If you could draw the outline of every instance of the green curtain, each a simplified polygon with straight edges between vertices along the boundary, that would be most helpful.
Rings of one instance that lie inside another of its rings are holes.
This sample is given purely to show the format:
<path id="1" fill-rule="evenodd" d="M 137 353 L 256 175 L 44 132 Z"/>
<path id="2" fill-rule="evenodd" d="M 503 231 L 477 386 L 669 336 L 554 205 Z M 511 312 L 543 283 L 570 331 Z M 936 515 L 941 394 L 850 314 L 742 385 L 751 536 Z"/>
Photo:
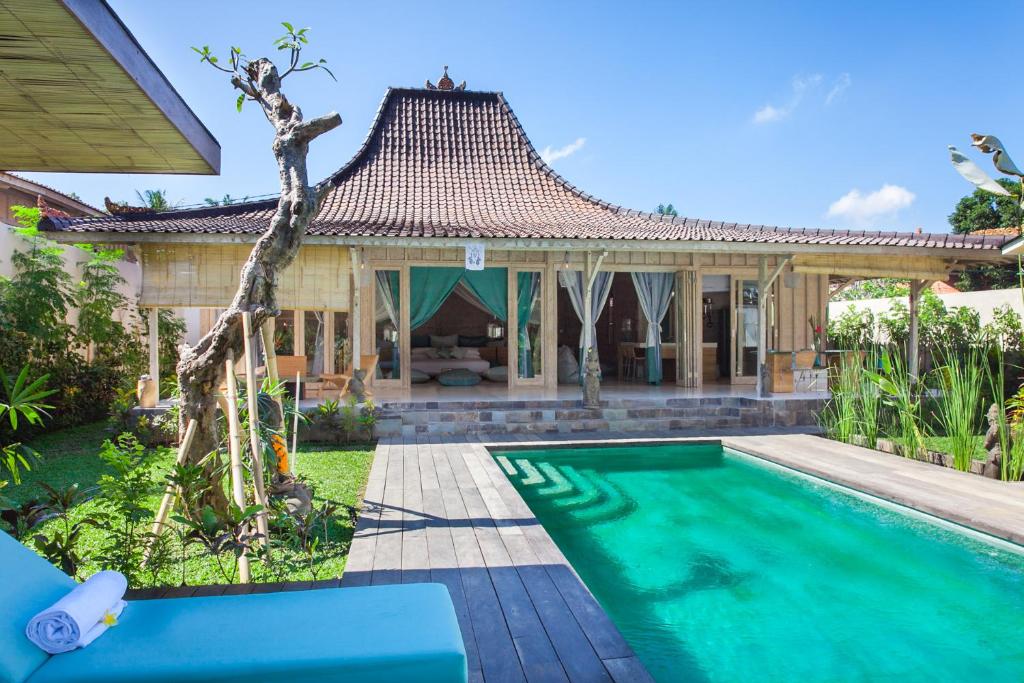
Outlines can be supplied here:
<path id="1" fill-rule="evenodd" d="M 465 271 L 460 268 L 438 267 L 411 267 L 410 272 L 410 329 L 414 330 L 429 320 L 437 311 L 449 296 Z"/>
<path id="2" fill-rule="evenodd" d="M 540 272 L 522 272 L 517 274 L 517 310 L 519 361 L 519 377 L 524 378 L 531 378 L 535 376 L 533 366 L 533 355 L 528 333 L 528 326 L 538 291 L 540 280 Z"/>
<path id="3" fill-rule="evenodd" d="M 467 287 L 499 321 L 508 321 L 508 275 L 507 268 L 486 268 L 481 271 L 460 271 Z"/>

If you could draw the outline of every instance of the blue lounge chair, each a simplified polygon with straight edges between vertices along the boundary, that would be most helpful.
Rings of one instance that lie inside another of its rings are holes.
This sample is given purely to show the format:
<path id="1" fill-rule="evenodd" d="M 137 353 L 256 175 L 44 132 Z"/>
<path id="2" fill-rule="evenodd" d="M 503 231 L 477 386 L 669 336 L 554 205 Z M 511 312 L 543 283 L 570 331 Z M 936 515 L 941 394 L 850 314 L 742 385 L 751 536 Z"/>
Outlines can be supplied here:
<path id="1" fill-rule="evenodd" d="M 0 534 L 0 683 L 121 683 L 132 681 L 197 683 L 358 682 L 383 682 L 463 683 L 468 679 L 465 650 L 448 589 L 439 584 L 416 584 L 199 598 L 164 599 L 130 602 L 116 627 L 109 630 L 87 648 L 51 657 L 26 639 L 24 628 L 33 615 L 52 604 L 74 586 L 73 580 L 5 533 Z"/>

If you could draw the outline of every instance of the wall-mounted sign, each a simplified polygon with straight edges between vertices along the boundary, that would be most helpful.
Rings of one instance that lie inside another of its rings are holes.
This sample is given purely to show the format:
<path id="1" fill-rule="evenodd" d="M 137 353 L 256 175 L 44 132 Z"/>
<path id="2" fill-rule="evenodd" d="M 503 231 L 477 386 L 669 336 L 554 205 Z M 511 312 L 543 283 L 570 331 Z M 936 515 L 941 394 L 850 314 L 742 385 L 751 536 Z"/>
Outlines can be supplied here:
<path id="1" fill-rule="evenodd" d="M 485 247 L 484 243 L 468 243 L 465 248 L 465 266 L 466 270 L 477 271 L 482 271 L 485 267 Z"/>

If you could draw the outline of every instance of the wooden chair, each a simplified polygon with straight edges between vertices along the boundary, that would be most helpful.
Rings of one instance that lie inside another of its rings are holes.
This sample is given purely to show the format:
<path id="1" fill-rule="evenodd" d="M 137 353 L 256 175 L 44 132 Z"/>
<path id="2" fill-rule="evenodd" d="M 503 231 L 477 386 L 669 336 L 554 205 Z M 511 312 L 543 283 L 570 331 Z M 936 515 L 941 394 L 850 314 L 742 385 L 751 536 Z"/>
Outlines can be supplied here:
<path id="1" fill-rule="evenodd" d="M 321 378 L 327 385 L 323 391 L 323 397 L 327 397 L 328 393 L 336 395 L 336 400 L 340 400 L 347 396 L 350 382 L 353 376 L 353 369 L 351 365 L 342 373 L 321 374 Z M 369 390 L 376 371 L 379 355 L 361 355 L 361 369 L 365 370 L 364 385 L 367 389 L 367 397 L 371 396 Z"/>

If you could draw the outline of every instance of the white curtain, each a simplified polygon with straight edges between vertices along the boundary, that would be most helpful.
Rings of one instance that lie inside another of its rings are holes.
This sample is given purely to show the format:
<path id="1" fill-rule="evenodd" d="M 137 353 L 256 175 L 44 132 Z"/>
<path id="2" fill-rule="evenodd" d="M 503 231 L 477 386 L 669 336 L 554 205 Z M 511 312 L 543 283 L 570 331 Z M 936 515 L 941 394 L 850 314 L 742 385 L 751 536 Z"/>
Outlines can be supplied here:
<path id="1" fill-rule="evenodd" d="M 649 382 L 656 384 L 660 383 L 662 378 L 661 337 L 661 322 L 668 310 L 672 297 L 676 276 L 672 273 L 634 272 L 631 275 L 640 305 L 648 322 L 646 340 L 647 377 Z"/>
<path id="2" fill-rule="evenodd" d="M 599 271 L 595 278 L 591 302 L 591 335 L 592 345 L 596 352 L 598 347 L 597 340 L 596 325 L 610 294 L 613 277 L 613 272 Z M 563 271 L 559 271 L 559 282 L 567 290 L 573 308 L 579 320 L 584 322 L 584 298 L 585 284 L 583 280 L 583 273 L 579 271 Z M 586 359 L 586 350 L 584 346 L 587 331 L 583 329 L 580 336 L 579 347 L 580 376 L 582 382 L 584 364 Z"/>

